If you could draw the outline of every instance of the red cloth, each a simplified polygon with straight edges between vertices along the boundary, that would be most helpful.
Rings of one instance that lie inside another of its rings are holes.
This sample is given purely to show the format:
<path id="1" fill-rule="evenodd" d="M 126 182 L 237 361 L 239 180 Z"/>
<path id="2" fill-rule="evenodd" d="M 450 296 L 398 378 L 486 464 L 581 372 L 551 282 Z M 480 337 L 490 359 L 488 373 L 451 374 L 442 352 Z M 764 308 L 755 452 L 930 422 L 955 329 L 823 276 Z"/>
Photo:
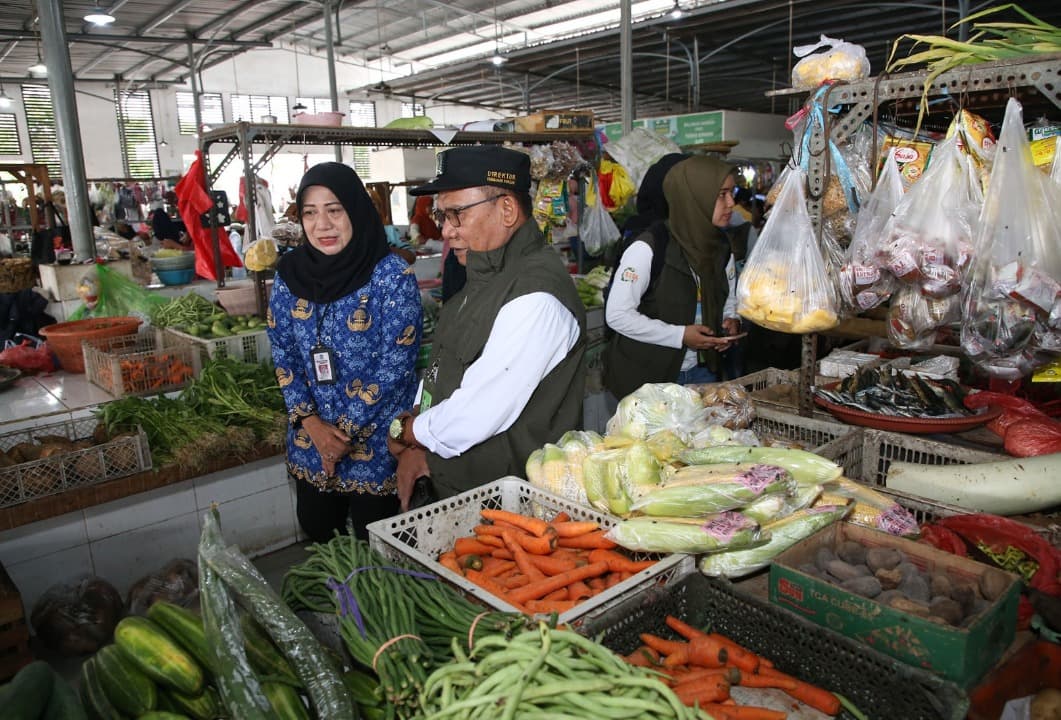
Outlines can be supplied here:
<path id="1" fill-rule="evenodd" d="M 212 208 L 213 202 L 206 188 L 201 152 L 196 150 L 195 158 L 188 170 L 174 188 L 178 200 L 177 207 L 186 229 L 192 240 L 196 255 L 195 271 L 198 276 L 212 280 L 217 280 L 214 264 L 214 252 L 210 229 L 202 227 L 200 216 Z M 221 260 L 224 267 L 242 267 L 241 260 L 233 248 L 226 233 L 219 231 L 218 236 L 221 254 Z"/>
<path id="2" fill-rule="evenodd" d="M 425 240 L 432 239 L 439 239 L 441 236 L 441 231 L 434 221 L 430 214 L 433 206 L 433 199 L 429 196 L 420 196 L 416 201 L 413 214 L 411 218 L 411 223 L 415 223 L 419 228 L 421 238 Z"/>
<path id="3" fill-rule="evenodd" d="M 248 209 L 245 201 L 246 189 L 245 177 L 240 177 L 239 184 L 239 202 L 237 208 L 232 216 L 234 220 L 245 223 L 247 222 Z M 268 181 L 260 178 L 260 182 L 268 189 Z"/>

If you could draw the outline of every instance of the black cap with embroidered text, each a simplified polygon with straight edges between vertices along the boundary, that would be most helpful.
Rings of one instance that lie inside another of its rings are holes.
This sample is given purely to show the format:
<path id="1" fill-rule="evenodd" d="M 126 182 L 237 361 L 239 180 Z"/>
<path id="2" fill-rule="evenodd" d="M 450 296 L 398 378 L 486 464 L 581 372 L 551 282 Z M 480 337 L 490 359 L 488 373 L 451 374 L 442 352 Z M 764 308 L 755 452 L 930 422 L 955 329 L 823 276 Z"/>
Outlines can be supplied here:
<path id="1" fill-rule="evenodd" d="M 517 193 L 528 193 L 530 188 L 530 160 L 527 154 L 516 150 L 495 146 L 469 146 L 449 149 L 437 154 L 436 178 L 425 184 L 411 189 L 409 193 L 414 196 L 424 195 L 473 187 L 486 186 L 498 187 Z"/>

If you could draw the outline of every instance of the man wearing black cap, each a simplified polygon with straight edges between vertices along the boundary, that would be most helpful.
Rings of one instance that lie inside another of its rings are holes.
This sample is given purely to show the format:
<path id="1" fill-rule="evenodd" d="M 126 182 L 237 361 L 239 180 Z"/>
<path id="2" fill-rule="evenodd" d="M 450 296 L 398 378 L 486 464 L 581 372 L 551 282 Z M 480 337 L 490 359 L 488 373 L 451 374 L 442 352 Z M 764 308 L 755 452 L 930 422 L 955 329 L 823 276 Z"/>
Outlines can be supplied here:
<path id="1" fill-rule="evenodd" d="M 412 195 L 437 194 L 434 216 L 456 257 L 468 272 L 465 287 L 442 306 L 425 377 L 418 415 L 402 414 L 391 426 L 391 450 L 398 458 L 399 495 L 405 508 L 417 478 L 429 475 L 438 497 L 448 497 L 508 475 L 523 475 L 528 454 L 581 424 L 581 406 L 584 390 L 585 310 L 559 255 L 548 247 L 531 213 L 529 157 L 525 153 L 500 147 L 482 146 L 447 150 L 439 155 L 436 178 L 410 191 Z"/>

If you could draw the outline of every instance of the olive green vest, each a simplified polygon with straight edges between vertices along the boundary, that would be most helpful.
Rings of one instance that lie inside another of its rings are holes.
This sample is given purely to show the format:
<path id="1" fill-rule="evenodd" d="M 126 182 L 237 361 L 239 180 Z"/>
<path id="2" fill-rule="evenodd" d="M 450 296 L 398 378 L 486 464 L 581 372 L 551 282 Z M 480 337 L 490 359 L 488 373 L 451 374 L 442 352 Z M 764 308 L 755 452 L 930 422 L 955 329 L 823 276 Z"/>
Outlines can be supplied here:
<path id="1" fill-rule="evenodd" d="M 585 309 L 559 255 L 547 246 L 534 220 L 526 221 L 506 245 L 489 252 L 468 252 L 466 285 L 443 305 L 434 337 L 432 351 L 424 381 L 424 394 L 432 406 L 444 401 L 459 387 L 468 367 L 480 357 L 501 307 L 513 299 L 535 292 L 546 292 L 557 298 L 578 320 L 581 337 L 565 358 L 542 379 L 517 421 L 507 430 L 488 439 L 456 457 L 445 459 L 433 453 L 426 454 L 434 486 L 440 497 L 448 497 L 509 475 L 525 476 L 526 457 L 546 443 L 556 441 L 564 432 L 581 427 L 585 374 L 586 321 Z M 478 402 L 489 403 L 505 392 L 506 388 L 496 388 L 497 397 L 481 397 Z"/>
<path id="2" fill-rule="evenodd" d="M 604 353 L 604 385 L 619 400 L 636 390 L 644 383 L 676 382 L 687 348 L 674 348 L 638 341 L 615 332 L 611 336 Z M 659 275 L 643 296 L 637 311 L 647 317 L 675 325 L 689 325 L 695 321 L 697 298 L 697 284 L 678 242 L 672 237 L 667 244 L 664 263 Z M 647 243 L 656 251 L 654 240 L 651 232 L 645 232 L 637 239 Z M 624 269 L 620 264 L 614 272 L 622 273 Z"/>

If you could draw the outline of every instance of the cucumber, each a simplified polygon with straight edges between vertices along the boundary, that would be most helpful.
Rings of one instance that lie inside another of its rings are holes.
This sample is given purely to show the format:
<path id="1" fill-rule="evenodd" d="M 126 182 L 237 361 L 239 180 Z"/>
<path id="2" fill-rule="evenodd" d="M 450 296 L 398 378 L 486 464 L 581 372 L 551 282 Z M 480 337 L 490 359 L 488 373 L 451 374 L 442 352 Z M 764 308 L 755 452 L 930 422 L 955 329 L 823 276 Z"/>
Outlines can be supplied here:
<path id="1" fill-rule="evenodd" d="M 240 622 L 244 637 L 244 642 L 248 658 L 253 666 L 261 675 L 278 677 L 300 687 L 302 684 L 289 662 L 280 652 L 266 633 L 254 620 L 249 614 L 240 613 Z"/>
<path id="2" fill-rule="evenodd" d="M 342 674 L 341 679 L 348 692 L 360 708 L 367 706 L 377 706 L 381 704 L 382 698 L 379 681 L 373 677 L 356 669 L 351 669 Z"/>
<path id="3" fill-rule="evenodd" d="M 206 642 L 205 634 L 201 617 L 192 611 L 166 601 L 157 601 L 148 609 L 147 617 L 160 627 L 198 662 L 203 668 L 213 672 L 214 659 Z"/>
<path id="4" fill-rule="evenodd" d="M 42 716 L 42 720 L 87 720 L 86 712 L 73 688 L 61 678 L 55 677 L 52 692 Z"/>
<path id="5" fill-rule="evenodd" d="M 163 690 L 160 695 L 160 706 L 164 703 L 171 711 L 181 713 L 197 720 L 211 720 L 222 717 L 226 714 L 222 707 L 219 695 L 213 688 L 208 687 L 197 697 L 193 697 L 171 690 Z"/>
<path id="6" fill-rule="evenodd" d="M 101 683 L 107 697 L 118 710 L 135 717 L 155 708 L 157 703 L 157 689 L 153 681 L 138 668 L 118 646 L 113 644 L 100 648 L 95 657 Z"/>
<path id="7" fill-rule="evenodd" d="M 277 720 L 311 720 L 307 709 L 296 689 L 288 684 L 264 682 L 262 688 L 271 705 Z"/>
<path id="8" fill-rule="evenodd" d="M 86 659 L 82 664 L 80 677 L 79 692 L 82 704 L 96 720 L 122 720 L 122 715 L 106 694 L 100 678 L 97 659 L 93 656 Z"/>
<path id="9" fill-rule="evenodd" d="M 154 710 L 137 716 L 137 720 L 194 720 L 183 714 Z"/>
<path id="10" fill-rule="evenodd" d="M 50 666 L 44 661 L 34 661 L 20 669 L 8 684 L 0 688 L 0 705 L 5 720 L 38 720 L 43 712 L 53 691 L 56 677 Z"/>
<path id="11" fill-rule="evenodd" d="M 129 616 L 119 622 L 114 630 L 115 643 L 128 658 L 148 677 L 165 686 L 193 696 L 201 693 L 204 683 L 203 670 L 189 654 L 179 647 L 162 629 L 149 619 L 137 616 Z"/>

